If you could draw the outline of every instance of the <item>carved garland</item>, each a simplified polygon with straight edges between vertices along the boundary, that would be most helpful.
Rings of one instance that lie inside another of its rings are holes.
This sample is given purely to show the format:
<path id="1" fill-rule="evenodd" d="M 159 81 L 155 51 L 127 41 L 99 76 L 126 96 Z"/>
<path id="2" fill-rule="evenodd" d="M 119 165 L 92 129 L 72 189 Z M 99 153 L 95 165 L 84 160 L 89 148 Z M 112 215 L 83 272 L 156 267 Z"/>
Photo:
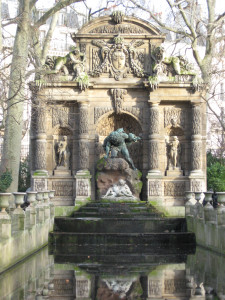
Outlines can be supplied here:
<path id="1" fill-rule="evenodd" d="M 128 94 L 127 93 L 127 90 L 123 89 L 110 89 L 111 94 L 113 98 L 113 104 L 114 110 L 116 114 L 121 114 L 123 109 L 123 108 L 122 105 L 123 107 L 124 95 Z"/>
<path id="2" fill-rule="evenodd" d="M 193 141 L 191 142 L 192 146 L 192 170 L 197 170 L 201 169 L 201 156 L 202 142 L 198 141 Z"/>
<path id="3" fill-rule="evenodd" d="M 150 141 L 149 146 L 150 150 L 149 148 L 149 164 L 150 170 L 157 169 L 158 169 L 159 161 L 159 149 L 158 142 L 156 141 Z"/>

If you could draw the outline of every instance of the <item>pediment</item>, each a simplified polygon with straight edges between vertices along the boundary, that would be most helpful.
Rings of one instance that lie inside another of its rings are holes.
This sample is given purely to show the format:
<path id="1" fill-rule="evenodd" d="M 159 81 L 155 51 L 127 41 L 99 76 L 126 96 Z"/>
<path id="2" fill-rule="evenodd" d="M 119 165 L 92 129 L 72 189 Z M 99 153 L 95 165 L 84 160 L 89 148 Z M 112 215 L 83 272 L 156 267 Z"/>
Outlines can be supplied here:
<path id="1" fill-rule="evenodd" d="M 156 36 L 161 37 L 164 35 L 156 27 L 145 21 L 135 17 L 124 16 L 123 20 L 120 24 L 115 22 L 112 16 L 103 16 L 105 17 L 100 17 L 92 20 L 81 28 L 75 36 L 84 35 L 92 35 L 92 36 L 101 34 L 102 35 L 121 34 L 126 35 L 139 35 Z"/>

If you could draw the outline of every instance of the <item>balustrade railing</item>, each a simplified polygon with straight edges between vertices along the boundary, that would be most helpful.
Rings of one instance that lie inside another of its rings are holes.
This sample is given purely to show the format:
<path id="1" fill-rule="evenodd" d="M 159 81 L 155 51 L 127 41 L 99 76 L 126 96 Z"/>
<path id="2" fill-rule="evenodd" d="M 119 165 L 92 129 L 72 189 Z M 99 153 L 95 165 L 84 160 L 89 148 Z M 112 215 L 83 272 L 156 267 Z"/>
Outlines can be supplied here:
<path id="1" fill-rule="evenodd" d="M 9 238 L 16 234 L 20 231 L 27 229 L 31 229 L 38 224 L 42 224 L 46 222 L 53 222 L 54 216 L 54 205 L 52 201 L 54 197 L 54 191 L 43 191 L 39 192 L 29 191 L 25 193 L 14 192 L 16 193 L 0 193 L 0 238 Z"/>
<path id="2" fill-rule="evenodd" d="M 196 192 L 186 191 L 185 193 L 186 201 L 187 199 L 185 206 L 185 215 L 194 217 L 198 219 L 201 219 L 205 222 L 210 222 L 218 225 L 218 226 L 222 225 L 221 226 L 225 225 L 225 192 L 217 192 L 216 195 L 217 198 L 215 202 L 215 194 L 212 194 L 214 193 L 210 191 L 204 192 Z M 204 199 L 202 199 L 203 194 L 204 195 Z"/>

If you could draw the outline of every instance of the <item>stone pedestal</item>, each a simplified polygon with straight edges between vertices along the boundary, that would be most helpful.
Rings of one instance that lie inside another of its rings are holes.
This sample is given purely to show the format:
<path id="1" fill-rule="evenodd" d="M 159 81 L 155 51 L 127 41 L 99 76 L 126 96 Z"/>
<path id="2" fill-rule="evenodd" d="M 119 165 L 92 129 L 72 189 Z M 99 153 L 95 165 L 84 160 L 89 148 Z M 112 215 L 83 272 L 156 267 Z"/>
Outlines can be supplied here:
<path id="1" fill-rule="evenodd" d="M 119 181 L 122 179 L 128 187 L 131 193 L 132 193 L 132 197 L 130 197 L 130 201 L 139 200 L 142 187 L 142 182 L 140 179 L 142 175 L 140 171 L 131 169 L 128 163 L 122 158 L 102 158 L 97 162 L 96 169 L 96 178 L 98 195 L 98 199 L 112 199 L 112 197 L 108 198 L 104 197 L 107 193 L 109 189 L 113 187 L 114 185 L 118 185 Z M 115 200 L 123 201 L 123 197 L 116 197 L 119 198 Z M 129 201 L 129 197 L 125 197 L 124 201 Z"/>
<path id="2" fill-rule="evenodd" d="M 13 221 L 13 231 L 23 231 L 25 228 L 25 213 L 22 208 L 19 207 L 17 208 L 13 211 L 12 217 Z"/>
<path id="3" fill-rule="evenodd" d="M 76 182 L 76 191 L 75 206 L 77 207 L 81 206 L 85 204 L 89 201 L 91 200 L 91 180 L 92 176 L 91 176 L 89 171 L 87 170 L 81 170 L 77 172 L 75 176 Z"/>
<path id="4" fill-rule="evenodd" d="M 176 167 L 177 168 L 167 170 L 166 172 L 166 176 L 171 177 L 178 177 L 183 176 L 183 172 L 180 168 Z"/>
<path id="5" fill-rule="evenodd" d="M 155 174 L 151 172 L 150 171 L 147 175 L 147 192 L 148 202 L 154 205 L 159 206 L 157 205 L 162 205 L 163 201 L 164 189 L 163 180 L 163 176 L 159 174 Z"/>
<path id="6" fill-rule="evenodd" d="M 32 176 L 32 182 L 31 186 L 33 191 L 43 191 L 48 189 L 48 172 L 44 170 L 39 170 L 41 171 L 35 171 L 35 172 Z"/>
<path id="7" fill-rule="evenodd" d="M 11 237 L 11 218 L 5 211 L 4 213 L 0 213 L 0 238 L 5 238 L 7 239 Z"/>

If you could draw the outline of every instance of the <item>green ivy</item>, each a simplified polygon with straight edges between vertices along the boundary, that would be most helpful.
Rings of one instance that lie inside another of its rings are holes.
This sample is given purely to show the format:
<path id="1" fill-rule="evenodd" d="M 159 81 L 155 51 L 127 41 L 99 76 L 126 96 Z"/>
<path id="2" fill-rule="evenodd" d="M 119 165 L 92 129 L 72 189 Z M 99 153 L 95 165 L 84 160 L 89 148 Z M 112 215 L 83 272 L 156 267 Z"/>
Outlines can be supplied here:
<path id="1" fill-rule="evenodd" d="M 6 192 L 10 185 L 11 185 L 12 181 L 12 177 L 11 170 L 10 172 L 7 168 L 6 170 L 2 175 L 1 173 L 0 180 L 0 192 L 4 192 L 2 193 Z"/>
<path id="2" fill-rule="evenodd" d="M 224 192 L 225 190 L 225 161 L 223 158 L 221 159 L 217 157 L 210 152 L 208 152 L 207 155 L 207 188 L 208 190 L 211 189 L 217 192 Z"/>
<path id="3" fill-rule="evenodd" d="M 20 192 L 24 192 L 29 188 L 31 183 L 30 180 L 31 176 L 29 166 L 29 157 L 25 158 L 27 159 L 21 161 L 20 164 L 19 174 L 18 191 Z"/>

